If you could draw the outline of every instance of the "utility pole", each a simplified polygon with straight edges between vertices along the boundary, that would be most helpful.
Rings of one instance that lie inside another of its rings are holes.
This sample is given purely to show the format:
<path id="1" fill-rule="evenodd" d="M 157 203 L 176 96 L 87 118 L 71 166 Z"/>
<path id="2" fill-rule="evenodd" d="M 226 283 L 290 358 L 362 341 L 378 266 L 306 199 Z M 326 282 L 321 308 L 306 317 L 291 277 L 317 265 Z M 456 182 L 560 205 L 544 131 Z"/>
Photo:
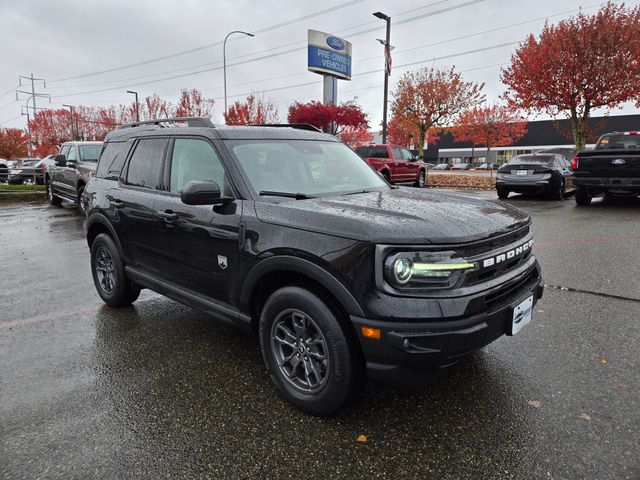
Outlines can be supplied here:
<path id="1" fill-rule="evenodd" d="M 383 118 L 382 143 L 386 145 L 387 135 L 387 119 L 388 97 L 388 84 L 391 67 L 391 51 L 393 47 L 391 46 L 390 41 L 391 18 L 387 15 L 381 12 L 376 12 L 372 15 L 386 22 L 386 37 L 385 41 L 379 40 L 385 47 L 385 68 L 384 89 Z"/>
<path id="2" fill-rule="evenodd" d="M 31 134 L 30 125 L 29 125 L 31 117 L 29 114 L 29 101 L 32 101 L 32 111 L 33 113 L 32 118 L 36 119 L 37 110 L 39 110 L 36 103 L 36 98 L 48 98 L 51 103 L 51 95 L 44 93 L 36 92 L 36 82 L 42 82 L 44 88 L 46 88 L 46 83 L 45 79 L 33 77 L 35 76 L 31 72 L 30 76 L 19 76 L 19 87 L 23 86 L 22 80 L 25 80 L 31 83 L 31 91 L 16 89 L 16 100 L 26 99 L 24 97 L 21 99 L 19 94 L 27 95 L 25 104 L 26 112 L 22 112 L 22 115 L 27 115 L 27 127 L 29 139 L 28 146 L 28 150 L 29 156 L 31 156 L 33 144 Z"/>
<path id="3" fill-rule="evenodd" d="M 71 136 L 73 142 L 76 138 L 75 134 L 74 123 L 74 109 L 73 105 L 63 104 L 63 106 L 69 108 L 70 110 L 70 122 Z"/>

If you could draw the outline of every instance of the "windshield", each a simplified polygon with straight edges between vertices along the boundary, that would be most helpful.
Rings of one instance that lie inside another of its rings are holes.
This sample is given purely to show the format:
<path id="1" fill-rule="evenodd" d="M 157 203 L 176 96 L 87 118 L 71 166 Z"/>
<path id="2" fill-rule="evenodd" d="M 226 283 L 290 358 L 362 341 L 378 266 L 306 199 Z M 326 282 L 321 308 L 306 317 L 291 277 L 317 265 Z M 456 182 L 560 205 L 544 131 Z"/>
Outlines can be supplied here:
<path id="1" fill-rule="evenodd" d="M 622 134 L 618 135 L 611 135 L 603 137 L 598 143 L 596 147 L 598 149 L 606 149 L 629 150 L 636 150 L 640 149 L 640 135 L 627 135 Z"/>
<path id="2" fill-rule="evenodd" d="M 552 156 L 547 156 L 521 155 L 523 156 L 518 156 L 509 161 L 506 165 L 511 166 L 519 165 L 538 164 L 545 165 L 550 163 L 554 160 Z"/>
<path id="3" fill-rule="evenodd" d="M 79 147 L 81 151 L 81 156 L 84 162 L 97 162 L 99 156 L 102 149 L 102 144 L 96 144 L 94 145 L 82 145 Z"/>
<path id="4" fill-rule="evenodd" d="M 386 183 L 367 163 L 344 144 L 336 142 L 297 140 L 249 140 L 227 142 L 229 149 L 237 159 L 256 192 L 276 192 L 317 196 L 369 190 L 385 190 L 389 188 Z"/>

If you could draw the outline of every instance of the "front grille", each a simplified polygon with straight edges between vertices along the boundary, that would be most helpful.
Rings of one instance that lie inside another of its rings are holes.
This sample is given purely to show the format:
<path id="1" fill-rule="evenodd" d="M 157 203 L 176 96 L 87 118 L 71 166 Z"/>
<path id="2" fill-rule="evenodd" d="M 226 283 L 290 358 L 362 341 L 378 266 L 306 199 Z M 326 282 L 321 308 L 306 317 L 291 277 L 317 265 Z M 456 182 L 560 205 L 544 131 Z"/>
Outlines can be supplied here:
<path id="1" fill-rule="evenodd" d="M 530 231 L 530 225 L 526 225 L 512 232 L 468 245 L 464 245 L 454 248 L 465 258 L 470 258 L 490 252 L 517 242 L 527 236 Z"/>
<path id="2" fill-rule="evenodd" d="M 536 268 L 531 268 L 533 269 L 520 279 L 512 284 L 494 293 L 487 295 L 484 300 L 485 300 L 486 307 L 489 312 L 497 310 L 512 300 L 510 297 L 519 290 L 529 283 L 533 283 L 533 280 L 537 278 L 538 273 Z"/>

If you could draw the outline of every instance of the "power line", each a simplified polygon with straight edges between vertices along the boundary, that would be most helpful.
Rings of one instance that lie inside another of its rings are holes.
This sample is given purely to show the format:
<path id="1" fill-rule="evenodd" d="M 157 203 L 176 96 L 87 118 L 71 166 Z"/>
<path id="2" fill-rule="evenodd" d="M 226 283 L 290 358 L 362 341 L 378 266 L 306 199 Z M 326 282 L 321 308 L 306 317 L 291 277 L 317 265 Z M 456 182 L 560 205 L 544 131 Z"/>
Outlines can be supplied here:
<path id="1" fill-rule="evenodd" d="M 160 75 L 171 74 L 179 72 L 183 72 L 195 68 L 200 68 L 214 65 L 218 66 L 222 64 L 221 59 L 216 61 L 197 64 L 185 67 L 148 74 L 118 79 L 97 82 L 89 84 L 61 86 L 57 88 L 72 88 L 97 86 L 127 81 L 138 80 L 153 77 Z M 233 57 L 236 60 L 265 53 L 273 54 L 274 50 L 287 47 L 304 45 L 296 49 L 288 50 L 286 53 L 303 50 L 307 48 L 306 42 L 295 41 L 273 47 L 266 49 L 255 51 L 245 54 Z M 441 0 L 425 5 L 393 14 L 394 17 L 401 16 L 418 10 L 422 10 L 439 4 L 451 2 L 453 0 Z M 339 34 L 367 25 L 378 24 L 378 20 L 367 22 L 359 24 L 334 32 L 334 34 Z M 377 29 L 371 29 L 361 33 L 367 33 Z"/>
<path id="2" fill-rule="evenodd" d="M 141 82 L 124 84 L 119 86 L 93 90 L 55 95 L 52 98 L 58 98 L 105 92 L 107 91 L 120 89 L 157 83 L 209 72 L 222 69 L 224 67 L 218 66 L 216 67 L 208 68 L 187 73 Z M 451 11 L 487 0 L 471 0 L 464 3 L 456 5 L 406 19 L 401 21 L 400 24 L 403 24 L 430 16 Z M 307 47 L 297 47 L 295 48 L 272 54 L 268 58 L 270 59 L 293 52 L 305 49 Z M 263 60 L 267 57 L 261 57 L 237 62 L 226 66 L 230 67 L 258 61 Z M 351 37 L 379 30 L 377 28 L 373 28 L 367 30 L 361 31 L 351 35 Z"/>
<path id="3" fill-rule="evenodd" d="M 223 40 L 175 53 L 130 64 L 94 72 L 87 73 L 58 79 L 53 80 L 49 83 L 55 83 L 73 79 L 82 78 L 103 74 L 149 64 L 164 60 L 181 56 L 217 46 L 222 45 Z M 256 35 L 277 29 L 304 20 L 318 16 L 363 2 L 365 0 L 352 0 L 345 3 L 310 14 L 277 24 L 265 27 L 252 32 Z"/>
<path id="4" fill-rule="evenodd" d="M 12 105 L 17 102 L 17 100 L 13 100 L 9 102 L 1 106 L 0 105 L 0 110 L 1 110 L 11 105 Z"/>
<path id="5" fill-rule="evenodd" d="M 17 115 L 17 116 L 7 120 L 0 122 L 0 125 L 2 125 L 18 119 L 23 116 L 22 115 L 22 114 Z"/>

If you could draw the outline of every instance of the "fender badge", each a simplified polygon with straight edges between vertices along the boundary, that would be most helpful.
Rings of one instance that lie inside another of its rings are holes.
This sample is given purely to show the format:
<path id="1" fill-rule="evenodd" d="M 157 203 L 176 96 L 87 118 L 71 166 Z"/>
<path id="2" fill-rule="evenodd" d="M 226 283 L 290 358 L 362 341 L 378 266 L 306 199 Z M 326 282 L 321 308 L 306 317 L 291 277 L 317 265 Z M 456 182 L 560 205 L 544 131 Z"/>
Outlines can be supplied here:
<path id="1" fill-rule="evenodd" d="M 228 264 L 228 261 L 226 256 L 218 255 L 217 258 L 219 267 L 223 270 L 227 268 Z"/>

